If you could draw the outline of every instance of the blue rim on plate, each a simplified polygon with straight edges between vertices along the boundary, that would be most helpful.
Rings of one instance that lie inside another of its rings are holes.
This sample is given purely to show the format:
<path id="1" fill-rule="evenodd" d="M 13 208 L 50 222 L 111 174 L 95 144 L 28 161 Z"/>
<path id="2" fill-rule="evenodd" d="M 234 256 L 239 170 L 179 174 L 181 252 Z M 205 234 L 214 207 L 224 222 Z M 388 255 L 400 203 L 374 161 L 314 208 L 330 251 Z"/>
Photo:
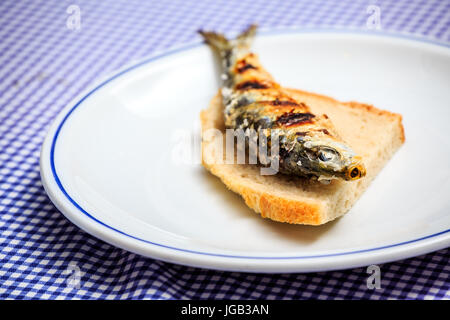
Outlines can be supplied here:
<path id="1" fill-rule="evenodd" d="M 50 164 L 53 176 L 60 190 L 65 196 L 80 212 L 96 222 L 107 228 L 130 238 L 141 241 L 145 243 L 173 250 L 202 255 L 230 258 L 279 260 L 286 259 L 307 259 L 349 255 L 380 250 L 404 245 L 421 241 L 427 239 L 436 237 L 450 232 L 450 229 L 445 230 L 434 234 L 419 238 L 389 245 L 366 249 L 345 252 L 304 256 L 288 256 L 282 257 L 254 256 L 232 255 L 204 252 L 179 248 L 158 243 L 143 239 L 126 233 L 104 223 L 96 218 L 80 206 L 67 192 L 63 186 L 57 174 L 54 159 L 54 154 L 57 140 L 60 132 L 65 122 L 70 116 L 88 97 L 108 83 L 117 78 L 131 71 L 156 60 L 197 47 L 201 46 L 203 42 L 196 42 L 155 55 L 131 66 L 111 76 L 96 86 L 80 99 L 69 111 L 58 126 L 52 140 L 50 155 Z M 288 29 L 286 30 L 263 31 L 261 35 L 268 35 L 294 33 L 311 33 L 315 32 L 328 33 L 357 34 L 372 35 L 390 38 L 398 38 L 423 42 L 449 48 L 450 44 L 443 43 L 427 39 L 423 39 L 411 36 L 376 32 L 367 32 L 355 30 L 327 30 L 323 29 L 315 30 L 310 29 L 304 30 Z"/>

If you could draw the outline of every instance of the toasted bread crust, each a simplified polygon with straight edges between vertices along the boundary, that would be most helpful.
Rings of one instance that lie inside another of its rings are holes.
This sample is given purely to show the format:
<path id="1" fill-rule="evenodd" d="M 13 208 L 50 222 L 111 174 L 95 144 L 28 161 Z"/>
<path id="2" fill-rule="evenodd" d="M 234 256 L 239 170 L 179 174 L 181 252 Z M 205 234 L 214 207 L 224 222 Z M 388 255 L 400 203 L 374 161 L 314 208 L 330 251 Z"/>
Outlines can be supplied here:
<path id="1" fill-rule="evenodd" d="M 230 165 L 207 163 L 204 159 L 208 151 L 206 147 L 207 142 L 202 141 L 202 152 L 203 166 L 213 174 L 220 178 L 229 189 L 241 195 L 247 205 L 263 217 L 276 221 L 294 224 L 320 225 L 336 218 L 348 211 L 351 206 L 358 198 L 385 163 L 402 144 L 405 139 L 401 115 L 378 109 L 371 105 L 354 102 L 347 102 L 343 103 L 329 97 L 304 91 L 291 89 L 292 92 L 327 104 L 344 108 L 342 112 L 349 113 L 351 109 L 360 111 L 365 115 L 372 114 L 378 122 L 382 121 L 392 132 L 387 142 L 391 147 L 382 158 L 384 162 L 376 163 L 370 168 L 372 172 L 361 184 L 350 185 L 346 182 L 333 182 L 331 186 L 323 186 L 323 193 L 316 185 L 312 191 L 307 188 L 298 187 L 289 185 L 285 186 L 287 193 L 280 193 L 276 188 L 271 188 L 263 184 L 257 183 L 256 178 L 252 177 L 245 179 L 241 177 L 247 176 L 250 166 L 255 167 L 255 165 Z M 201 117 L 202 130 L 213 128 L 224 130 L 220 94 L 212 99 L 209 109 L 201 111 Z M 285 178 L 272 176 L 264 181 L 269 183 L 281 181 Z M 346 192 L 354 194 L 346 199 L 337 201 L 337 197 L 344 197 Z M 324 196 L 324 192 L 331 195 Z M 337 207 L 336 202 L 342 204 Z"/>
<path id="2" fill-rule="evenodd" d="M 243 184 L 236 181 L 216 167 L 203 162 L 203 166 L 213 174 L 220 178 L 225 185 L 232 191 L 241 195 L 248 207 L 261 214 L 262 218 L 268 218 L 275 221 L 296 224 L 319 225 L 325 223 L 323 216 L 323 209 L 318 203 L 310 203 L 303 201 L 296 201 L 273 195 L 253 189 Z"/>

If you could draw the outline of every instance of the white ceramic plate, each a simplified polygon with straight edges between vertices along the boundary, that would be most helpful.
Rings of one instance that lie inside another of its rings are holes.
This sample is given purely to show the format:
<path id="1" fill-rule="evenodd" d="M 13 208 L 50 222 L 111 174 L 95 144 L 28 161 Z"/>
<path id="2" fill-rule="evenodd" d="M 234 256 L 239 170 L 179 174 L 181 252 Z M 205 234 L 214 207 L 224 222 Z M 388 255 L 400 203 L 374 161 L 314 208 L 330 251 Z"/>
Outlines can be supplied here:
<path id="1" fill-rule="evenodd" d="M 75 224 L 98 238 L 127 250 L 158 259 L 187 265 L 226 270 L 267 272 L 301 272 L 340 269 L 382 263 L 426 253 L 450 246 L 450 145 L 449 141 L 450 99 L 450 51 L 448 47 L 399 37 L 331 32 L 291 32 L 259 35 L 254 47 L 266 67 L 282 85 L 330 95 L 338 99 L 367 102 L 403 115 L 407 142 L 392 159 L 349 213 L 343 217 L 320 227 L 289 225 L 263 219 L 246 207 L 240 197 L 227 190 L 217 178 L 207 173 L 199 163 L 198 151 L 190 139 L 199 136 L 199 111 L 206 107 L 218 88 L 217 65 L 209 48 L 199 43 L 160 54 L 121 71 L 91 88 L 62 111 L 50 129 L 42 148 L 41 173 L 43 184 L 51 199 L 61 212 Z"/>

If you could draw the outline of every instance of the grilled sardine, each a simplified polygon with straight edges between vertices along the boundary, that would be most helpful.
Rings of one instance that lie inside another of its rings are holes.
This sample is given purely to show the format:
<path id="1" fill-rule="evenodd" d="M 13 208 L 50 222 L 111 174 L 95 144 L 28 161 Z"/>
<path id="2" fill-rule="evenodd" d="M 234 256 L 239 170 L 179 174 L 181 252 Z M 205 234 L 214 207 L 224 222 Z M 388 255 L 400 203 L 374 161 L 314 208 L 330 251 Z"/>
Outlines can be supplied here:
<path id="1" fill-rule="evenodd" d="M 261 65 L 256 54 L 250 52 L 250 45 L 256 31 L 256 26 L 252 25 L 235 39 L 229 40 L 219 33 L 199 31 L 209 45 L 219 54 L 223 64 L 222 85 L 221 91 L 223 100 L 226 127 L 233 129 L 252 130 L 263 131 L 270 145 L 271 132 L 277 129 L 279 141 L 279 171 L 283 173 L 316 178 L 324 183 L 332 179 L 355 180 L 365 176 L 366 171 L 361 158 L 340 138 L 331 121 L 325 114 L 319 115 L 313 114 L 306 104 L 293 98 L 288 91 L 281 87 Z"/>

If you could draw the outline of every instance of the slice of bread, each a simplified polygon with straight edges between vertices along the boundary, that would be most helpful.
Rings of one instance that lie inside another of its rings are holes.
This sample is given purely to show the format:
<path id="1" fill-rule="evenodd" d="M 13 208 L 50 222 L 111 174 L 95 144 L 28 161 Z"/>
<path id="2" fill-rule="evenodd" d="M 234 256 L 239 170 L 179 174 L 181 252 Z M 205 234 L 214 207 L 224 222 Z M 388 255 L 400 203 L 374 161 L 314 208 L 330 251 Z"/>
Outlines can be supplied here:
<path id="1" fill-rule="evenodd" d="M 215 151 L 214 140 L 211 136 L 205 134 L 208 129 L 224 130 L 223 108 L 220 93 L 213 98 L 208 109 L 201 111 L 202 133 L 202 163 L 213 174 L 220 178 L 229 189 L 241 195 L 248 206 L 265 217 L 277 221 L 296 224 L 321 225 L 342 215 L 348 211 L 366 189 L 381 169 L 403 143 L 405 139 L 401 115 L 378 109 L 370 105 L 354 102 L 340 102 L 328 97 L 298 90 L 289 90 L 298 100 L 307 104 L 314 114 L 327 114 L 331 119 L 340 135 L 353 149 L 357 154 L 362 156 L 367 170 L 367 176 L 356 181 L 348 181 L 334 180 L 327 185 L 308 179 L 280 174 L 272 175 L 260 175 L 260 166 L 247 164 L 225 164 L 221 160 L 223 154 Z"/>

